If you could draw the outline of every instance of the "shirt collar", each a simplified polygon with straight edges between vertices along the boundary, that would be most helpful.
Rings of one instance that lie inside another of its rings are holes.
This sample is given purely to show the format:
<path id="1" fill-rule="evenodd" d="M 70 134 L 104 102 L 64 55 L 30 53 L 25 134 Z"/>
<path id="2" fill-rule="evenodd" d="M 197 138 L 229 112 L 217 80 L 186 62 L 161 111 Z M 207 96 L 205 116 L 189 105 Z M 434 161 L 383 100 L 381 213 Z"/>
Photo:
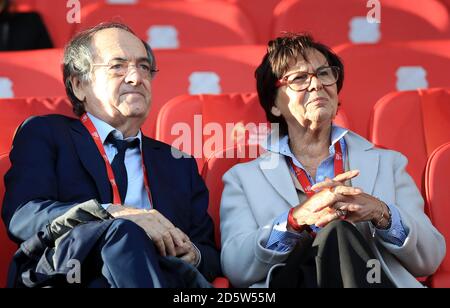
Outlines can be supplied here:
<path id="1" fill-rule="evenodd" d="M 289 143 L 289 136 L 287 135 L 280 138 L 271 134 L 268 139 L 264 147 L 268 151 L 284 155 L 285 156 L 293 157 L 294 156 L 290 148 Z M 335 144 L 343 138 L 349 132 L 347 129 L 340 127 L 336 125 L 332 125 L 331 136 L 331 144 L 329 148 L 330 154 L 334 154 L 335 150 L 334 149 Z"/>
<path id="2" fill-rule="evenodd" d="M 138 133 L 135 137 L 131 137 L 124 139 L 123 134 L 118 130 L 113 127 L 107 123 L 101 120 L 89 113 L 87 113 L 88 116 L 92 122 L 96 129 L 102 142 L 102 144 L 105 144 L 105 141 L 111 132 L 112 132 L 115 138 L 121 140 L 131 141 L 135 139 L 139 139 L 140 148 L 142 151 L 142 134 L 140 129 Z"/>

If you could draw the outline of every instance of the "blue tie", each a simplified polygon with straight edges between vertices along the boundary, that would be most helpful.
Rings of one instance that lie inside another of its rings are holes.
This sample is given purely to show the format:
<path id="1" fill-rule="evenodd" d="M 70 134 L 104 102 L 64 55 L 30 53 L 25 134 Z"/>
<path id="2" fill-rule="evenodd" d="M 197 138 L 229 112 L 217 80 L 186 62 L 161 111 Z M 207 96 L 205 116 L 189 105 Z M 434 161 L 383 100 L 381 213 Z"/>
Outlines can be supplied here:
<path id="1" fill-rule="evenodd" d="M 111 164 L 114 174 L 116 183 L 118 187 L 120 196 L 123 204 L 125 200 L 127 192 L 128 181 L 126 168 L 124 160 L 125 158 L 125 153 L 128 148 L 133 148 L 139 146 L 139 139 L 135 139 L 131 141 L 120 140 L 115 138 L 112 133 L 108 136 L 107 141 L 110 143 L 116 148 L 118 152 L 115 156 Z"/>

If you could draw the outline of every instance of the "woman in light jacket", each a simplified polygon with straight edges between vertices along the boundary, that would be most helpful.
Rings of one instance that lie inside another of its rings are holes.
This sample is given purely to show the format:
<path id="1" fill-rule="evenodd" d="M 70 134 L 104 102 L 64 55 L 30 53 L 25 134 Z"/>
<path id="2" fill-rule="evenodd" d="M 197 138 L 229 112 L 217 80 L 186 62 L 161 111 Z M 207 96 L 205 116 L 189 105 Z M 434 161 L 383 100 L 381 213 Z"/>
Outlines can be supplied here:
<path id="1" fill-rule="evenodd" d="M 339 57 L 326 46 L 314 41 L 310 36 L 290 34 L 269 42 L 268 51 L 256 72 L 258 96 L 269 120 L 276 128 L 266 142 L 267 153 L 252 162 L 237 165 L 224 175 L 224 188 L 221 204 L 222 269 L 235 287 L 263 286 L 276 287 L 422 287 L 415 277 L 428 276 L 435 272 L 444 258 L 446 249 L 443 236 L 437 231 L 423 211 L 424 202 L 412 179 L 405 170 L 407 159 L 400 153 L 376 148 L 369 141 L 350 131 L 332 124 L 338 110 L 339 102 L 338 94 L 343 87 L 344 67 Z"/>

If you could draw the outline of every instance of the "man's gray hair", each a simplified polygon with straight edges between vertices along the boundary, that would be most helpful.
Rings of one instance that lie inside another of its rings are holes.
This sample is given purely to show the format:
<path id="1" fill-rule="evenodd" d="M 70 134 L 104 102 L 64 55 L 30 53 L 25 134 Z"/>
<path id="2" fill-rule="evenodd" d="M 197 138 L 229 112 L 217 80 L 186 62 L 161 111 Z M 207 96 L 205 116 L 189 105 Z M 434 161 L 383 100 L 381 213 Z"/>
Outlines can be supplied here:
<path id="1" fill-rule="evenodd" d="M 71 80 L 73 77 L 77 77 L 81 82 L 90 82 L 90 74 L 92 67 L 94 55 L 91 48 L 92 37 L 98 32 L 105 29 L 115 28 L 124 30 L 136 36 L 136 34 L 127 26 L 125 24 L 113 22 L 109 22 L 107 23 L 102 23 L 79 33 L 67 44 L 64 50 L 63 71 L 63 79 L 67 95 L 72 104 L 75 115 L 80 116 L 85 113 L 85 109 L 84 102 L 79 100 L 74 93 Z M 146 42 L 142 40 L 147 52 L 148 59 L 151 64 L 151 69 L 156 69 L 156 60 L 153 52 L 151 48 Z"/>

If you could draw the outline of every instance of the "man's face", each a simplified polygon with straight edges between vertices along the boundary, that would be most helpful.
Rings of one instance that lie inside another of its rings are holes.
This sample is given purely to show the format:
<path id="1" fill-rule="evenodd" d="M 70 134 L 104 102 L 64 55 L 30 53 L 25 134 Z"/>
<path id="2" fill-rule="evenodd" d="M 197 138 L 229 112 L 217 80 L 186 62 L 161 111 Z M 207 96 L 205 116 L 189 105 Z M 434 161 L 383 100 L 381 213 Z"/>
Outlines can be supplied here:
<path id="1" fill-rule="evenodd" d="M 108 119 L 112 122 L 121 122 L 129 118 L 144 121 L 148 114 L 151 100 L 151 67 L 148 59 L 146 50 L 142 42 L 132 34 L 122 29 L 113 28 L 99 31 L 92 37 L 92 49 L 94 56 L 93 60 L 94 64 L 91 74 L 91 82 L 82 86 L 82 90 L 86 99 L 86 111 L 91 113 L 105 120 Z"/>

